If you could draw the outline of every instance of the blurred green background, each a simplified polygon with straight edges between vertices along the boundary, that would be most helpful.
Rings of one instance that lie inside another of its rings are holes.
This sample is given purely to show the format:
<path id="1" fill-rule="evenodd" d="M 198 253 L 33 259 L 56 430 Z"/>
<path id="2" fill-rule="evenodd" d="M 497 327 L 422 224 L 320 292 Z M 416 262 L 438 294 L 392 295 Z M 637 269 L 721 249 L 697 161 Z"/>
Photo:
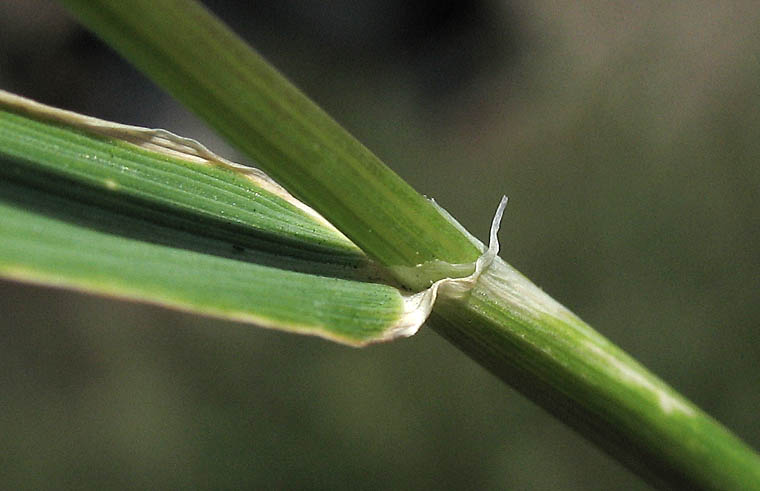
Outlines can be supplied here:
<path id="1" fill-rule="evenodd" d="M 760 447 L 760 63 L 760 11 L 754 2 L 547 2 L 378 2 L 366 0 L 205 2 L 419 191 L 434 198 L 483 240 L 500 195 L 511 197 L 502 230 L 502 256 L 548 292 L 754 446 Z M 408 340 L 356 350 L 308 338 L 41 287 L 0 281 L 0 488 L 312 488 L 645 489 L 635 476 L 503 384 L 428 329 Z M 12 0 L 0 3 L 0 87 L 41 101 L 120 122 L 164 128 L 199 139 L 227 157 L 241 158 L 214 134 L 80 27 L 52 0 Z"/>

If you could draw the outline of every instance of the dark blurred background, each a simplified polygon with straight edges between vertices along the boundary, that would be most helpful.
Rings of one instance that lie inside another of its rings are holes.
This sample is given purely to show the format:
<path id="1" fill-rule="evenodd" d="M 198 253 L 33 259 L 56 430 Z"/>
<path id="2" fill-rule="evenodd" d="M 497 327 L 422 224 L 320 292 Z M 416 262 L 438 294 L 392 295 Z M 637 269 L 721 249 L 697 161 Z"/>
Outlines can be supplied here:
<path id="1" fill-rule="evenodd" d="M 416 188 L 443 205 L 478 237 L 484 238 L 500 195 L 511 197 L 502 230 L 503 258 L 754 446 L 760 447 L 760 122 L 760 10 L 754 2 L 553 2 L 421 2 L 352 0 L 239 2 L 218 0 L 205 3 Z M 0 488 L 321 488 L 640 489 L 646 486 L 611 459 L 507 387 L 428 329 L 408 340 L 357 350 L 314 339 L 47 288 L 0 282 Z M 120 122 L 168 129 L 200 140 L 227 157 L 242 159 L 211 131 L 75 23 L 54 1 L 13 0 L 0 2 L 0 87 L 41 101 Z"/>

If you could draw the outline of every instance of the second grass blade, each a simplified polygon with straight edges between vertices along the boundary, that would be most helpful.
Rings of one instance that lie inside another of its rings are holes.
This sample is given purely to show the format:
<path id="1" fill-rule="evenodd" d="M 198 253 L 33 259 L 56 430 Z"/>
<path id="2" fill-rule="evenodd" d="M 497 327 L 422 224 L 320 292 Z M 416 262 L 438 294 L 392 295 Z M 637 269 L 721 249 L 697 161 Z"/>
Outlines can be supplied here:
<path id="1" fill-rule="evenodd" d="M 0 91 L 0 276 L 135 300 L 302 333 L 313 334 L 357 346 L 385 338 L 404 317 L 404 298 L 397 288 L 379 283 L 384 275 L 354 245 L 323 220 L 287 195 L 279 195 L 234 168 L 192 161 L 140 148 L 131 143 L 93 134 L 56 122 L 45 121 L 46 109 L 35 119 L 7 102 L 17 100 Z"/>

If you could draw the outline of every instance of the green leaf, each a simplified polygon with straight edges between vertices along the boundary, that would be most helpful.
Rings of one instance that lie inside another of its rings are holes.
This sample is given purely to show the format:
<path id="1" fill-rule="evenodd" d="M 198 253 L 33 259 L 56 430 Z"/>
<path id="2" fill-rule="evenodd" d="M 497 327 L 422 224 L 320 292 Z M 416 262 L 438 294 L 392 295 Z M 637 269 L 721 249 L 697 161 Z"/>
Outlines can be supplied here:
<path id="1" fill-rule="evenodd" d="M 0 276 L 158 304 L 189 311 L 320 336 L 356 345 L 386 338 L 403 319 L 405 301 L 398 289 L 378 282 L 384 274 L 351 243 L 324 220 L 262 176 L 222 161 L 207 161 L 174 151 L 177 156 L 144 148 L 106 135 L 123 133 L 126 127 L 98 121 L 100 136 L 81 129 L 93 121 L 74 114 L 58 112 L 0 92 Z M 132 139 L 147 143 L 149 131 L 131 128 Z"/>

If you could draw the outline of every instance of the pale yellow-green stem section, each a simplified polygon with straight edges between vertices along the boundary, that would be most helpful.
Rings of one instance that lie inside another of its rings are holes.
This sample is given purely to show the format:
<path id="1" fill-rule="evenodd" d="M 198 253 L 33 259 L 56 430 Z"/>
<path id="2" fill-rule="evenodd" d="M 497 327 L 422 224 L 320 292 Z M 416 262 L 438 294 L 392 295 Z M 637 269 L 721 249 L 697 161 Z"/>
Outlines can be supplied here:
<path id="1" fill-rule="evenodd" d="M 755 452 L 724 427 L 707 415 L 504 262 L 499 257 L 484 273 L 465 301 L 440 301 L 432 320 L 435 329 L 493 372 L 656 485 L 681 489 L 760 489 L 760 460 Z"/>

